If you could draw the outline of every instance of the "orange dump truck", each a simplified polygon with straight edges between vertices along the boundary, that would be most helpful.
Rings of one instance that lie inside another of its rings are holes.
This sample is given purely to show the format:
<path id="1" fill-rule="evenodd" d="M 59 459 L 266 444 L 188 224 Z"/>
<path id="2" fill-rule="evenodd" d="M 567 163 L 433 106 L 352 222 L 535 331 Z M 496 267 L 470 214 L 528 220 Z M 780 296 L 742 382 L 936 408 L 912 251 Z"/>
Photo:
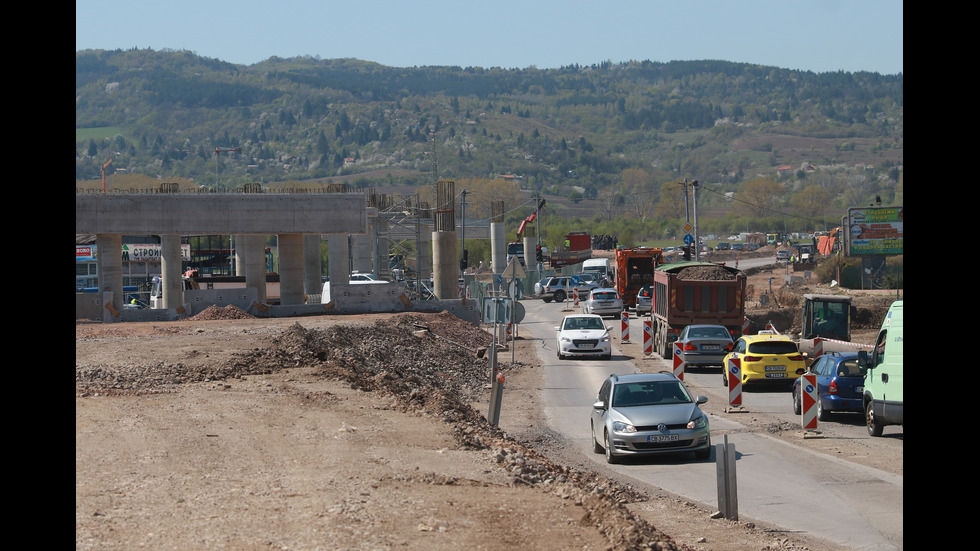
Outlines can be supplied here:
<path id="1" fill-rule="evenodd" d="M 661 248 L 637 247 L 631 248 L 621 248 L 616 250 L 615 265 L 615 286 L 621 297 L 625 308 L 635 308 L 638 291 L 645 286 L 653 284 L 655 270 L 664 260 Z"/>
<path id="2" fill-rule="evenodd" d="M 746 275 L 738 269 L 707 262 L 679 262 L 659 266 L 654 275 L 654 290 L 651 309 L 653 350 L 665 359 L 672 357 L 672 345 L 685 325 L 710 324 L 725 326 L 735 340 L 741 336 L 745 315 L 744 301 L 746 289 Z"/>

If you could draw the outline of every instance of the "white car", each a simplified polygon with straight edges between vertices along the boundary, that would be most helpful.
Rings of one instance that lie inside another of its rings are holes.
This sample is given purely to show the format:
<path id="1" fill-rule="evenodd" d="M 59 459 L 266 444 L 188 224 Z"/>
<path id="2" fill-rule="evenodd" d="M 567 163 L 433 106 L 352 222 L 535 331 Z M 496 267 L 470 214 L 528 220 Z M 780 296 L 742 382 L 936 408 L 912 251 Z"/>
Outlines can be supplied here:
<path id="1" fill-rule="evenodd" d="M 583 311 L 588 314 L 620 316 L 623 310 L 623 302 L 617 291 L 611 288 L 596 288 L 591 291 L 588 299 L 584 302 Z"/>
<path id="2" fill-rule="evenodd" d="M 601 317 L 594 314 L 565 315 L 561 325 L 556 326 L 557 336 L 557 357 L 562 360 L 569 356 L 598 356 L 607 360 L 611 358 L 611 350 L 610 327 L 605 326 Z"/>

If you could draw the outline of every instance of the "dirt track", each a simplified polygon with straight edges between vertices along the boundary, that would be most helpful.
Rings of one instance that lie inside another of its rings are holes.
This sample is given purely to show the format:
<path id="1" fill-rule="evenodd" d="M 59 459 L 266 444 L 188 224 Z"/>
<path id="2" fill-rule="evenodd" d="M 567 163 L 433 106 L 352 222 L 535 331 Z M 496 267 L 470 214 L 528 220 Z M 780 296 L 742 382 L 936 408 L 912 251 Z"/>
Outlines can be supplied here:
<path id="1" fill-rule="evenodd" d="M 486 360 L 476 353 L 490 336 L 448 314 L 342 316 L 273 320 L 248 319 L 226 310 L 207 319 L 141 324 L 76 323 L 76 549 L 180 548 L 277 549 L 514 549 L 808 549 L 816 551 L 837 549 L 823 542 L 794 540 L 759 523 L 711 519 L 712 511 L 662 492 L 646 494 L 597 473 L 570 467 L 561 460 L 561 443 L 541 429 L 534 395 L 541 382 L 534 350 L 518 339 L 515 364 L 502 355 L 508 399 L 507 415 L 529 420 L 515 436 L 490 427 L 485 419 L 488 398 Z"/>

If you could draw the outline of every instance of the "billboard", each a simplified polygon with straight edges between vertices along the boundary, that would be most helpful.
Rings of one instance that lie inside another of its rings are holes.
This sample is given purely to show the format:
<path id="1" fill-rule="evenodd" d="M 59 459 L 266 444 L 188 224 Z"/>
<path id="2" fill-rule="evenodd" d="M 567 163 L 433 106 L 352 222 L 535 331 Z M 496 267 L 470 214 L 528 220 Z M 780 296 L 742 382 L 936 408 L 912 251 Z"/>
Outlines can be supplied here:
<path id="1" fill-rule="evenodd" d="M 853 256 L 903 255 L 903 206 L 879 207 L 849 208 L 845 228 L 846 236 L 845 243 L 846 247 L 845 255 Z"/>

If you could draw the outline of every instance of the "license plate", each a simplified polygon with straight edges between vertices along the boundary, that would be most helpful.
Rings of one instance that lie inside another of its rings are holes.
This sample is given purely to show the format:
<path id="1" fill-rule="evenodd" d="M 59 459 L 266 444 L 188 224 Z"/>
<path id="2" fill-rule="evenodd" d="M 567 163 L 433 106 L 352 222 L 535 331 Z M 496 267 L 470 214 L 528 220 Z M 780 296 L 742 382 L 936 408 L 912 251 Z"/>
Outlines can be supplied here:
<path id="1" fill-rule="evenodd" d="M 577 346 L 579 347 L 577 348 L 584 349 L 591 349 L 595 346 L 591 344 L 582 344 Z"/>
<path id="2" fill-rule="evenodd" d="M 785 378 L 787 374 L 783 373 L 767 373 L 766 372 L 765 377 L 770 378 Z"/>
<path id="3" fill-rule="evenodd" d="M 667 442 L 676 441 L 679 439 L 679 435 L 673 434 L 667 435 L 654 435 L 648 437 L 648 442 Z"/>
<path id="4" fill-rule="evenodd" d="M 720 349 L 721 348 L 717 345 L 702 345 L 701 349 L 707 351 L 716 351 Z"/>
<path id="5" fill-rule="evenodd" d="M 765 371 L 769 372 L 770 371 L 785 371 L 785 366 L 777 365 L 779 366 L 767 366 L 765 367 Z"/>

